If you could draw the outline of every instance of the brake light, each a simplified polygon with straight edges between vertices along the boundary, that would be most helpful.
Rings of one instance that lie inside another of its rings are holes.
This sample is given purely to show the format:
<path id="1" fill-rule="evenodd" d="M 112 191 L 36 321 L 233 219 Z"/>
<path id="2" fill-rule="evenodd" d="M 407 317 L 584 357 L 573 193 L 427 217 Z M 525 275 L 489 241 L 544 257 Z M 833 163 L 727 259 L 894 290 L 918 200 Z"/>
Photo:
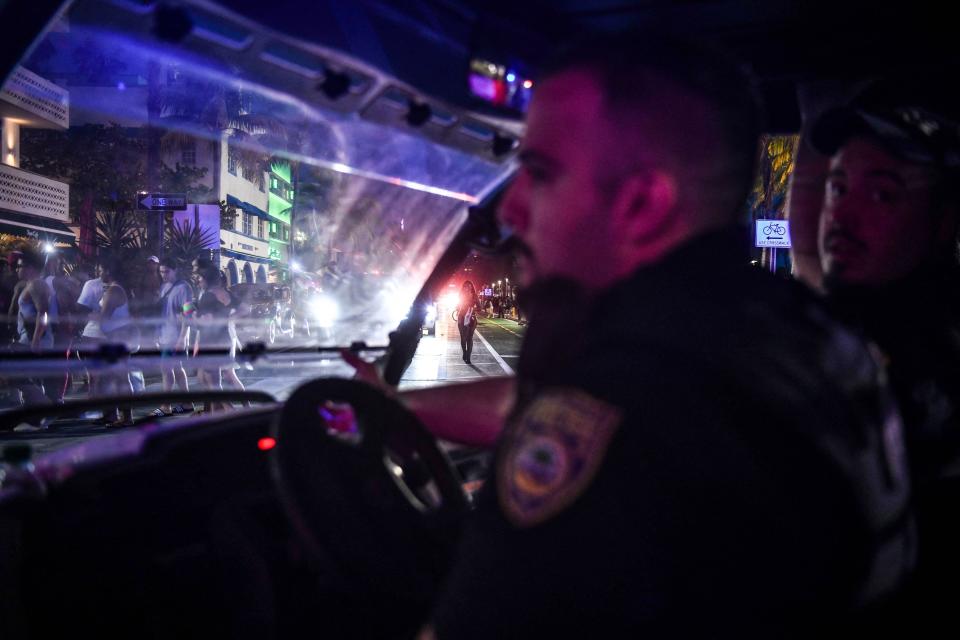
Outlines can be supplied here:
<path id="1" fill-rule="evenodd" d="M 262 451 L 267 451 L 273 449 L 277 444 L 275 439 L 271 437 L 265 437 L 260 439 L 257 444 L 258 448 Z"/>

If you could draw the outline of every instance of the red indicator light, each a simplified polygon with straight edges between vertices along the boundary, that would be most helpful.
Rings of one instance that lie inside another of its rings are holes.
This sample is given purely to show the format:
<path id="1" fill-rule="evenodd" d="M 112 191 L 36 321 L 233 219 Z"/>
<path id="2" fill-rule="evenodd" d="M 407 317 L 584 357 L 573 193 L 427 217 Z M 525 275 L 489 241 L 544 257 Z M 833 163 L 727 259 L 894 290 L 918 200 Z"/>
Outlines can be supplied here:
<path id="1" fill-rule="evenodd" d="M 265 437 L 260 439 L 259 440 L 257 446 L 262 451 L 267 451 L 274 448 L 277 443 L 275 439 L 271 437 Z"/>

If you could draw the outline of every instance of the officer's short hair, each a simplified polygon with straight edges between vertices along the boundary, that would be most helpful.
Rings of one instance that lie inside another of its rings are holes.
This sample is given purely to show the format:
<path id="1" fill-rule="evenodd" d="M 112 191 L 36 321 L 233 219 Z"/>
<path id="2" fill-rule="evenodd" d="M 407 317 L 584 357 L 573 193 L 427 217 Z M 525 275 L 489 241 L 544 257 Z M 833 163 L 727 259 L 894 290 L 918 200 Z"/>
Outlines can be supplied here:
<path id="1" fill-rule="evenodd" d="M 696 183 L 681 186 L 709 191 L 705 198 L 723 214 L 738 215 L 753 184 L 759 139 L 763 126 L 763 110 L 752 74 L 745 66 L 725 52 L 672 37 L 630 32 L 611 37 L 593 37 L 582 40 L 561 51 L 544 69 L 544 76 L 549 77 L 565 71 L 583 69 L 591 73 L 599 83 L 615 126 L 619 127 L 632 120 L 648 119 L 656 132 L 657 152 L 673 156 L 669 160 L 695 178 Z M 713 122 L 705 124 L 687 116 L 691 113 L 677 99 L 683 94 L 700 98 Z M 716 134 L 691 141 L 706 126 Z"/>

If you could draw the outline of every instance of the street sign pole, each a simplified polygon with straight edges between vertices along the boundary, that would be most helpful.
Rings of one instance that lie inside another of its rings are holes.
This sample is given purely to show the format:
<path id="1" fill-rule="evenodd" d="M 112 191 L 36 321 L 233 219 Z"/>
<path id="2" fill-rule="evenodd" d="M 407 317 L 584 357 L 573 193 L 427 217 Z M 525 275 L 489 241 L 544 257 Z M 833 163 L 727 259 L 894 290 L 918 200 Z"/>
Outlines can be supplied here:
<path id="1" fill-rule="evenodd" d="M 148 235 L 152 250 L 159 259 L 164 259 L 164 220 L 162 212 L 160 216 L 148 217 L 148 221 L 147 225 L 149 230 Z"/>
<path id="2" fill-rule="evenodd" d="M 152 249 L 158 257 L 163 258 L 163 238 L 165 227 L 166 211 L 181 211 L 187 209 L 187 199 L 186 194 L 175 194 L 139 192 L 137 196 L 137 209 L 155 212 L 159 214 L 148 218 L 147 227 Z"/>
<path id="3" fill-rule="evenodd" d="M 777 257 L 777 250 L 775 247 L 771 247 L 770 252 L 770 272 L 776 274 Z"/>

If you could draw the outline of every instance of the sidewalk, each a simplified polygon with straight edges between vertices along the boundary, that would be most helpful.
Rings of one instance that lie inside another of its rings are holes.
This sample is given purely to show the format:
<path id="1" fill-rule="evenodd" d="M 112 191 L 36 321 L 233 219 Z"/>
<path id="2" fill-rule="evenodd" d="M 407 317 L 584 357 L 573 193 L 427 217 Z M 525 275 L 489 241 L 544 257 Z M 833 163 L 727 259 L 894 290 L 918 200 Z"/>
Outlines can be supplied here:
<path id="1" fill-rule="evenodd" d="M 435 336 L 423 336 L 415 355 L 399 384 L 400 390 L 430 387 L 443 383 L 509 375 L 514 372 L 488 347 L 480 332 L 475 334 L 470 366 L 463 362 L 458 330 L 454 321 L 449 316 L 437 322 L 437 331 Z M 516 322 L 511 320 L 481 318 L 478 327 L 481 332 L 485 323 L 497 324 L 508 330 L 518 328 Z"/>

